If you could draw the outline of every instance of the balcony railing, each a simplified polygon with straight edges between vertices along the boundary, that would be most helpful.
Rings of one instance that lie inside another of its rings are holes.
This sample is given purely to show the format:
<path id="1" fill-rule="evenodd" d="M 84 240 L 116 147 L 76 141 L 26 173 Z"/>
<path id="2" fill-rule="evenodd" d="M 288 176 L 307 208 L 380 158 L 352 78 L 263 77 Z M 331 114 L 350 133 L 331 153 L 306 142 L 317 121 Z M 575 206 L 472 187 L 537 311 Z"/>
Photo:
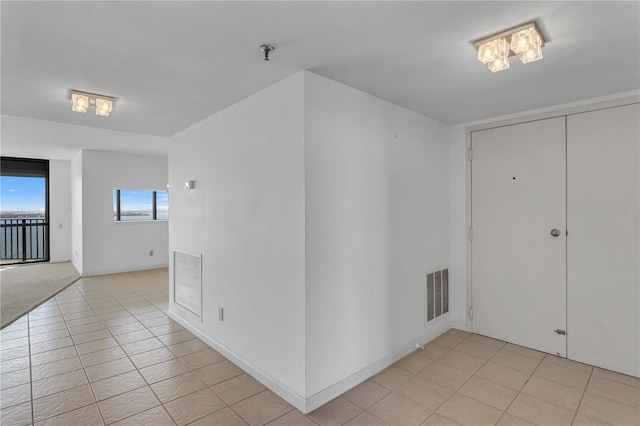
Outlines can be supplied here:
<path id="1" fill-rule="evenodd" d="M 5 263 L 36 261 L 45 261 L 49 259 L 48 228 L 48 224 L 44 218 L 0 218 L 0 260 Z"/>

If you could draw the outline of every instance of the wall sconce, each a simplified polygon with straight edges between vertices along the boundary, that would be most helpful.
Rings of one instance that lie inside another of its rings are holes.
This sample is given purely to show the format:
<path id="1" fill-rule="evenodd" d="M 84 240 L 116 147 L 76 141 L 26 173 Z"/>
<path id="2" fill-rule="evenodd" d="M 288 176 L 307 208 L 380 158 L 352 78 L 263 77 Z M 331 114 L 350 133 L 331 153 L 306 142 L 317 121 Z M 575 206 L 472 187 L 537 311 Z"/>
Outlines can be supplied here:
<path id="1" fill-rule="evenodd" d="M 542 59 L 542 54 L 541 50 L 545 43 L 534 21 L 526 24 L 508 30 L 477 41 L 475 45 L 478 49 L 478 60 L 484 64 L 487 64 L 489 69 L 493 73 L 510 68 L 509 57 L 517 55 L 522 63 L 524 64 Z"/>
<path id="2" fill-rule="evenodd" d="M 85 113 L 90 106 L 94 106 L 96 109 L 96 115 L 106 117 L 108 117 L 113 109 L 113 105 L 116 99 L 113 97 L 74 90 L 71 89 L 72 111 Z"/>
<path id="3" fill-rule="evenodd" d="M 195 185 L 195 181 L 193 180 L 189 180 L 185 182 L 185 189 L 188 190 L 194 189 Z"/>

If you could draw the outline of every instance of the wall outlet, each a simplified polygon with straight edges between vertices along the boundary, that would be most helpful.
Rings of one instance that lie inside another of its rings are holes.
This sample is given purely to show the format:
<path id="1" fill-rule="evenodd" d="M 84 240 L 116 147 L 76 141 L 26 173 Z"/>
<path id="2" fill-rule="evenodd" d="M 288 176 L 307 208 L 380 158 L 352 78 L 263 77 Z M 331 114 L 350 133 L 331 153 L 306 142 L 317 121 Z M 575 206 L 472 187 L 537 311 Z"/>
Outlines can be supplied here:
<path id="1" fill-rule="evenodd" d="M 219 319 L 220 321 L 224 321 L 224 311 L 223 307 L 220 306 L 218 309 L 218 313 Z"/>
<path id="2" fill-rule="evenodd" d="M 153 256 L 154 255 L 154 251 L 152 250 L 149 251 L 149 256 Z"/>
<path id="3" fill-rule="evenodd" d="M 79 258 L 79 254 L 78 250 L 75 250 L 75 257 Z"/>

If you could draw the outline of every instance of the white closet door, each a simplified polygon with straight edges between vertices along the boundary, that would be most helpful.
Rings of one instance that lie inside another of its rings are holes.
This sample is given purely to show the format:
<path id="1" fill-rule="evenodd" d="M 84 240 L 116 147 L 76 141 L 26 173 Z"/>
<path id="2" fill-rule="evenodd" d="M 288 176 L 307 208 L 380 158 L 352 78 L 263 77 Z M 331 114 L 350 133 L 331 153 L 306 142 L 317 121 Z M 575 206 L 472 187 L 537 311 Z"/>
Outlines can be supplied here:
<path id="1" fill-rule="evenodd" d="M 640 376 L 640 197 L 640 135 L 639 126 L 640 107 L 636 104 L 569 116 L 567 120 L 568 244 L 568 357 L 573 359 L 635 376 Z"/>
<path id="2" fill-rule="evenodd" d="M 561 117 L 473 132 L 471 136 L 473 155 L 472 166 L 472 282 L 473 332 L 562 356 L 566 355 L 566 338 L 553 330 L 566 330 L 566 245 L 565 118 Z"/>

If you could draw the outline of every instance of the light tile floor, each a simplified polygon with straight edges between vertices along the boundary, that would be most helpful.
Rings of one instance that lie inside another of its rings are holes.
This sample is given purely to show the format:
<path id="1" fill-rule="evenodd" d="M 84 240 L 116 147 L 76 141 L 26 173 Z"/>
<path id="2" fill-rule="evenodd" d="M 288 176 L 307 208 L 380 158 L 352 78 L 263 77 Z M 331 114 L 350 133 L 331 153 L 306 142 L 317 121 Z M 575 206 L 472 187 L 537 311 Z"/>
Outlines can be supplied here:
<path id="1" fill-rule="evenodd" d="M 305 416 L 198 339 L 167 316 L 167 273 L 165 269 L 84 278 L 0 332 L 0 404 L 2 425 L 97 425 L 106 424 L 129 425 L 247 425 L 421 425 L 489 424 L 588 425 L 601 424 L 640 425 L 640 383 L 637 379 L 458 330 L 451 330 L 377 375 L 313 412 Z"/>

